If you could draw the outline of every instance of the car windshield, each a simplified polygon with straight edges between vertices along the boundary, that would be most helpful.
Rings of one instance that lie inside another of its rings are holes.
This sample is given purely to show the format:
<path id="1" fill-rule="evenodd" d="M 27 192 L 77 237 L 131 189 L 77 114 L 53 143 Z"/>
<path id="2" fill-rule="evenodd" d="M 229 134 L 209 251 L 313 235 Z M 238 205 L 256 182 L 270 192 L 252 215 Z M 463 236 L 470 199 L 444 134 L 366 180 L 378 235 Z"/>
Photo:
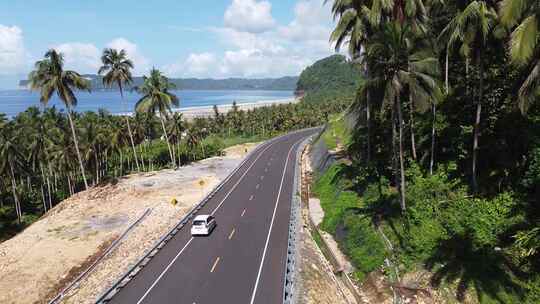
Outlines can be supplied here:
<path id="1" fill-rule="evenodd" d="M 206 224 L 205 221 L 199 220 L 197 220 L 193 222 L 193 225 L 196 226 L 204 226 Z"/>

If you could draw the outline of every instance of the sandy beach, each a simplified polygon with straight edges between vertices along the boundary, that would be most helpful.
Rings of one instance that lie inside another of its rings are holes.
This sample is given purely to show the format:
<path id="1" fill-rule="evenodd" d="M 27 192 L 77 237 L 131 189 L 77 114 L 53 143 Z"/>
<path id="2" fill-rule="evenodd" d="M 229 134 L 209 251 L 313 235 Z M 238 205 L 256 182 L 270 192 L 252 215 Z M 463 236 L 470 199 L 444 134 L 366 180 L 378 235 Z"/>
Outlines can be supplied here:
<path id="1" fill-rule="evenodd" d="M 175 112 L 179 112 L 183 114 L 186 119 L 192 119 L 198 117 L 205 117 L 212 116 L 214 113 L 213 106 L 204 106 L 200 107 L 195 107 L 183 108 L 172 110 Z M 289 99 L 284 99 L 264 101 L 237 104 L 238 108 L 245 111 L 254 109 L 256 108 L 270 106 L 280 104 L 285 104 L 296 103 L 301 100 L 297 98 L 287 98 Z M 232 103 L 225 105 L 218 105 L 218 109 L 220 113 L 226 113 L 232 109 Z"/>

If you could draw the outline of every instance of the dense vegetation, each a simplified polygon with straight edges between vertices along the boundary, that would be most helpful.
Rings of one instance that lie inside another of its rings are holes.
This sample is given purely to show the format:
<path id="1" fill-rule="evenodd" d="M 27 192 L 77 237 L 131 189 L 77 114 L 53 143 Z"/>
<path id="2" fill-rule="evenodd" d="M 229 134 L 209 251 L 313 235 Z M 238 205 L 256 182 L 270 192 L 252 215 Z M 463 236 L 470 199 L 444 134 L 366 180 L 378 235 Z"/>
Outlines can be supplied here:
<path id="1" fill-rule="evenodd" d="M 332 9 L 338 21 L 331 38 L 340 47 L 345 40 L 351 57 L 357 58 L 366 80 L 359 85 L 353 108 L 346 117 L 336 117 L 322 137 L 329 147 L 344 147 L 348 161 L 338 162 L 318 178 L 314 188 L 327 214 L 321 227 L 337 236 L 342 247 L 357 267 L 359 279 L 381 267 L 395 284 L 400 284 L 398 274 L 426 269 L 432 273 L 428 283 L 436 287 L 450 287 L 458 301 L 485 303 L 540 303 L 540 111 L 539 94 L 540 12 L 537 1 L 519 0 L 489 1 L 392 1 L 334 0 Z M 395 267 L 382 266 L 387 257 Z"/>
<path id="2" fill-rule="evenodd" d="M 338 98 L 341 100 L 352 100 L 354 96 L 359 83 L 359 70 L 342 55 L 332 55 L 332 56 L 319 60 L 312 65 L 306 68 L 301 74 L 297 84 L 296 91 L 298 95 L 304 96 L 304 101 L 309 102 L 330 102 Z"/>
<path id="3" fill-rule="evenodd" d="M 287 76 L 289 77 L 273 78 L 251 79 L 236 78 L 218 79 L 207 79 L 185 78 L 179 79 L 171 78 L 170 80 L 178 89 L 185 90 L 286 90 L 291 91 L 295 90 L 298 79 L 296 76 Z M 111 89 L 108 85 L 104 85 L 102 76 L 93 74 L 81 75 L 90 81 L 93 90 L 102 90 Z M 133 77 L 133 86 L 138 86 L 143 84 L 143 77 Z M 29 83 L 29 80 L 22 80 L 18 83 L 20 87 L 28 87 Z M 118 90 L 118 86 L 113 86 L 112 89 Z M 131 84 L 126 88 L 131 89 Z"/>
<path id="4" fill-rule="evenodd" d="M 76 90 L 91 90 L 91 84 L 76 72 L 63 70 L 63 55 L 51 49 L 36 65 L 36 69 L 30 75 L 32 88 L 41 92 L 42 109 L 33 106 L 10 120 L 0 113 L 0 240 L 7 238 L 36 220 L 62 200 L 85 188 L 115 181 L 125 174 L 178 167 L 193 161 L 220 154 L 223 148 L 240 143 L 259 141 L 292 130 L 320 125 L 330 115 L 344 110 L 347 105 L 341 102 L 325 105 L 303 103 L 278 105 L 242 111 L 234 104 L 231 111 L 221 114 L 215 106 L 213 116 L 197 118 L 188 121 L 179 113 L 172 113 L 171 108 L 181 102 L 173 93 L 176 86 L 154 68 L 143 80 L 143 84 L 134 87 L 141 95 L 133 116 L 115 116 L 106 111 L 78 113 L 74 110 L 77 104 Z M 132 86 L 133 82 L 130 71 L 133 65 L 124 51 L 105 49 L 102 59 L 103 66 L 100 70 L 105 87 L 116 86 L 122 89 L 118 92 L 123 96 L 123 88 Z M 55 108 L 47 106 L 47 100 L 56 93 L 66 105 L 67 112 L 59 111 Z"/>

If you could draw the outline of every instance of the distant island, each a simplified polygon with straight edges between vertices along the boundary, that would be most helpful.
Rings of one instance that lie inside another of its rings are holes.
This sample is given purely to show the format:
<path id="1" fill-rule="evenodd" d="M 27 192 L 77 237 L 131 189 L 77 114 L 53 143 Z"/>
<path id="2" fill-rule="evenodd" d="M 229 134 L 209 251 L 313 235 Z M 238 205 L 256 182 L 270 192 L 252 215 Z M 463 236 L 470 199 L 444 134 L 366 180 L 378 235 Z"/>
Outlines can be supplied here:
<path id="1" fill-rule="evenodd" d="M 295 76 L 285 76 L 287 77 L 275 78 L 268 78 L 254 79 L 238 78 L 216 79 L 201 79 L 193 78 L 177 79 L 173 78 L 169 80 L 176 85 L 178 89 L 185 90 L 272 90 L 295 91 L 299 77 Z M 85 74 L 83 76 L 91 81 L 93 90 L 109 90 L 109 88 L 104 87 L 102 83 L 102 77 L 94 74 Z M 133 86 L 141 85 L 143 81 L 143 77 L 133 77 Z M 28 80 L 21 80 L 18 86 L 22 89 L 28 88 Z M 114 91 L 116 88 L 112 87 Z"/>

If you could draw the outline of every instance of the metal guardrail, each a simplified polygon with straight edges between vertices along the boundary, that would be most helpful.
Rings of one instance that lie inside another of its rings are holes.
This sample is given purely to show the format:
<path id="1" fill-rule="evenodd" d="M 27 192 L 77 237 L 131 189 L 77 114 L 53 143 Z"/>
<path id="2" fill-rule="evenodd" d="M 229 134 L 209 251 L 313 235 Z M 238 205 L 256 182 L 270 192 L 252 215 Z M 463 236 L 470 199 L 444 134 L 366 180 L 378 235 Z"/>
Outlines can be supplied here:
<path id="1" fill-rule="evenodd" d="M 298 271 L 297 264 L 299 260 L 299 251 L 298 246 L 300 242 L 299 238 L 300 236 L 299 232 L 301 223 L 301 175 L 300 168 L 302 159 L 301 156 L 307 144 L 316 136 L 312 135 L 303 141 L 297 148 L 295 166 L 293 187 L 290 219 L 289 223 L 287 257 L 285 265 L 285 276 L 283 292 L 283 304 L 295 304 L 298 298 L 297 289 L 297 277 Z"/>
<path id="2" fill-rule="evenodd" d="M 273 138 L 265 142 L 250 152 L 238 166 L 215 188 L 204 198 L 177 224 L 162 237 L 157 241 L 155 245 L 151 248 L 135 263 L 129 268 L 130 269 L 96 300 L 95 304 L 106 304 L 142 270 L 150 261 L 182 228 L 186 226 L 189 222 L 206 204 L 232 177 L 235 174 L 242 168 L 251 157 L 254 154 L 260 150 L 285 136 L 304 131 L 311 129 L 302 129 Z"/>
<path id="3" fill-rule="evenodd" d="M 53 299 L 49 301 L 49 304 L 55 304 L 60 302 L 66 295 L 70 291 L 75 287 L 79 285 L 81 281 L 95 269 L 99 263 L 109 255 L 120 243 L 128 234 L 132 230 L 147 216 L 150 214 L 151 210 L 149 207 L 144 213 L 123 232 L 106 250 L 100 257 L 96 260 L 84 271 L 76 277 L 76 279 L 58 293 Z"/>

